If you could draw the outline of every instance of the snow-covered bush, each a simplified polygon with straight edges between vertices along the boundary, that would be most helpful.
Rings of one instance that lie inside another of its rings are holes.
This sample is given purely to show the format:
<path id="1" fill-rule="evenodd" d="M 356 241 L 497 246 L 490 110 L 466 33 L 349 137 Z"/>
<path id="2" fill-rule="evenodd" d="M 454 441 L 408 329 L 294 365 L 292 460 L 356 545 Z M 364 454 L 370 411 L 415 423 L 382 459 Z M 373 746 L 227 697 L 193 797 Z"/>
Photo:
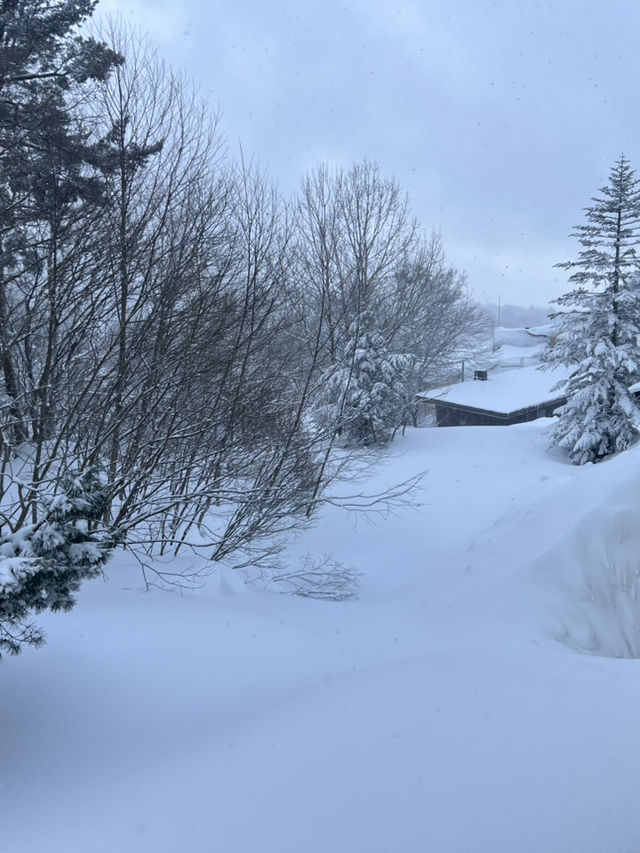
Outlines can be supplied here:
<path id="1" fill-rule="evenodd" d="M 301 557 L 297 566 L 278 566 L 271 569 L 258 569 L 257 575 L 247 574 L 247 581 L 250 585 L 269 590 L 273 590 L 285 594 L 328 601 L 344 601 L 356 599 L 359 595 L 361 571 L 352 565 L 343 563 L 333 558 L 330 554 L 314 555 L 308 553 Z"/>
<path id="2" fill-rule="evenodd" d="M 27 621 L 28 616 L 48 609 L 54 611 L 71 609 L 75 602 L 74 595 L 83 580 L 98 575 L 115 545 L 115 537 L 101 526 L 101 521 L 105 508 L 105 496 L 103 486 L 96 471 L 90 470 L 80 474 L 66 476 L 61 483 L 61 492 L 49 501 L 41 520 L 0 538 L 0 649 L 15 654 L 25 644 L 40 645 L 43 640 L 38 628 Z"/>
<path id="3" fill-rule="evenodd" d="M 383 336 L 373 328 L 366 315 L 350 327 L 348 338 L 338 365 L 326 371 L 322 381 L 317 413 L 319 423 L 325 428 L 334 428 L 338 430 L 346 446 L 379 446 L 387 444 L 391 439 L 395 430 L 405 422 L 410 401 L 410 380 L 413 361 L 410 356 L 389 352 L 385 346 Z"/>

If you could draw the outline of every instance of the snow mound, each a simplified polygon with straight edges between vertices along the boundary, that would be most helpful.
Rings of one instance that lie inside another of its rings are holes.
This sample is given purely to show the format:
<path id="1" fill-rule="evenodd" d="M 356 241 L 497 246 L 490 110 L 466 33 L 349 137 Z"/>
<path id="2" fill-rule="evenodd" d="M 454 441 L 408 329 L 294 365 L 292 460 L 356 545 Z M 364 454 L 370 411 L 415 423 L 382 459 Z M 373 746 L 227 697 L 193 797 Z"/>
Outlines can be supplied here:
<path id="1" fill-rule="evenodd" d="M 558 621 L 557 638 L 572 649 L 595 656 L 634 659 L 640 658 L 640 503 L 637 493 L 634 499 L 628 498 L 607 506 L 602 506 L 582 519 L 557 548 L 538 560 L 538 569 L 557 572 L 564 589 L 553 608 Z"/>

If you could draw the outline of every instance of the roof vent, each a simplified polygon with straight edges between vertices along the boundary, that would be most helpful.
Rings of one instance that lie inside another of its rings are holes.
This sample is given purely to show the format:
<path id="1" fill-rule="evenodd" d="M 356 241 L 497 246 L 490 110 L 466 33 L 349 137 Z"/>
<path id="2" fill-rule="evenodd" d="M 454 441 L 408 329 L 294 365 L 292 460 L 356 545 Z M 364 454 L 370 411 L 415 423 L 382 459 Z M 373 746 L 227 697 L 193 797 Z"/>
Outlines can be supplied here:
<path id="1" fill-rule="evenodd" d="M 488 374 L 487 370 L 475 370 L 474 373 L 474 380 L 486 381 L 488 378 Z"/>

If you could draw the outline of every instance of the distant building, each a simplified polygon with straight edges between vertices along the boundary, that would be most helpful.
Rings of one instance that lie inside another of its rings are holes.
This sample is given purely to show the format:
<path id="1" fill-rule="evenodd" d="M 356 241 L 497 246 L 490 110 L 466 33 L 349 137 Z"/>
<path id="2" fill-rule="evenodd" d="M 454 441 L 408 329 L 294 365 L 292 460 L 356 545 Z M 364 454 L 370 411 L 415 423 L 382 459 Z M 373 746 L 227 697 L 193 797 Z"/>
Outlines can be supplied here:
<path id="1" fill-rule="evenodd" d="M 542 354 L 552 340 L 554 329 L 552 323 L 544 326 L 525 328 L 515 328 L 495 327 L 493 335 L 493 354 L 487 358 L 487 366 L 494 368 L 519 368 L 536 364 L 540 364 Z"/>

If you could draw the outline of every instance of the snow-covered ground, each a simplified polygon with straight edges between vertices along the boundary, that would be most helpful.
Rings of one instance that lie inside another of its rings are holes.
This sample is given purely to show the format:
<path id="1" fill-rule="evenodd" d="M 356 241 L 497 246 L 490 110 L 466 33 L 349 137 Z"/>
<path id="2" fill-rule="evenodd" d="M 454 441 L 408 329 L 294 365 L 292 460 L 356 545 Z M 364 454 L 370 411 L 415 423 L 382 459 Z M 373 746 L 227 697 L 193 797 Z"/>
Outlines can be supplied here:
<path id="1" fill-rule="evenodd" d="M 314 528 L 300 535 L 287 551 L 293 566 L 303 554 L 328 554 L 363 571 L 360 599 L 335 604 L 262 592 L 214 577 L 205 589 L 190 593 L 143 592 L 138 570 L 121 555 L 108 566 L 108 580 L 86 583 L 75 612 L 44 617 L 49 644 L 0 664 L 0 851 L 6 853 L 428 853 L 636 853 L 640 850 L 640 811 L 636 805 L 640 769 L 640 659 L 640 520 L 640 447 L 596 466 L 573 467 L 546 450 L 545 421 L 513 426 L 413 430 L 395 442 L 364 487 L 373 490 L 427 468 L 427 475 L 411 506 L 400 506 L 389 517 L 357 517 L 337 507 L 326 507 Z"/>

